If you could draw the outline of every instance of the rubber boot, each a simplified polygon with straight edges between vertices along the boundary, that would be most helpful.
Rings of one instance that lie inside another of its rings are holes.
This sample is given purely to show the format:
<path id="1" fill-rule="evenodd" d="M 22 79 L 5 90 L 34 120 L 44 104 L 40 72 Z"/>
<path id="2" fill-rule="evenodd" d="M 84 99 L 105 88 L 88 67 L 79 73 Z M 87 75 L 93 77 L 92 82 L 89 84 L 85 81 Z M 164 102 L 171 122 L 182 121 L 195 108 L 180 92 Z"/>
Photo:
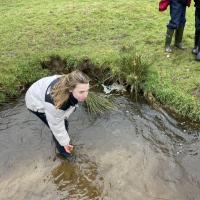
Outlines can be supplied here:
<path id="1" fill-rule="evenodd" d="M 194 44 L 194 48 L 192 49 L 192 53 L 195 54 L 199 53 L 198 52 L 198 44 L 200 33 L 200 31 L 196 29 L 195 30 L 195 35 Z"/>
<path id="2" fill-rule="evenodd" d="M 200 61 L 200 52 L 198 52 L 196 56 L 196 60 L 199 61 Z"/>
<path id="3" fill-rule="evenodd" d="M 174 32 L 174 29 L 170 29 L 168 28 L 166 33 L 165 48 L 165 52 L 170 53 L 172 52 L 171 43 Z"/>
<path id="4" fill-rule="evenodd" d="M 197 47 L 197 51 L 196 60 L 199 61 L 200 61 L 200 38 L 199 36 Z"/>
<path id="5" fill-rule="evenodd" d="M 184 26 L 180 26 L 182 27 L 178 27 L 175 34 L 175 46 L 180 49 L 182 50 L 186 49 L 183 47 L 182 41 L 184 29 Z"/>

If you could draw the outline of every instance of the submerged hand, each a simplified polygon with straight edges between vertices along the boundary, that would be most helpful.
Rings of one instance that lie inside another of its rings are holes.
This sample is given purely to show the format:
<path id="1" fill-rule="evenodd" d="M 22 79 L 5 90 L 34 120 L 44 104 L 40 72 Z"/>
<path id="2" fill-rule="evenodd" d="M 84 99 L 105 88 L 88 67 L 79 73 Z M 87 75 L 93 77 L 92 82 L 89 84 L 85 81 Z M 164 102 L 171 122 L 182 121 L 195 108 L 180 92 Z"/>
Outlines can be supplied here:
<path id="1" fill-rule="evenodd" d="M 69 145 L 71 144 L 64 146 L 65 150 L 67 153 L 71 153 L 73 149 L 73 145 Z"/>

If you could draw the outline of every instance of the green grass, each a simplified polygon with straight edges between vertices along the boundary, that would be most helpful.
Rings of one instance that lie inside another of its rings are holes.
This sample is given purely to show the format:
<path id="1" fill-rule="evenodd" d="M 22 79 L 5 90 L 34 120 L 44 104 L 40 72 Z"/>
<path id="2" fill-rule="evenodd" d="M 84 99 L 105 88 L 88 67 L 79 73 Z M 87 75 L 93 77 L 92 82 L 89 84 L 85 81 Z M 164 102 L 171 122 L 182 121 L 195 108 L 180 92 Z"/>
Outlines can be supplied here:
<path id="1" fill-rule="evenodd" d="M 90 92 L 87 99 L 86 98 L 85 104 L 89 114 L 98 115 L 99 115 L 109 110 L 111 110 L 115 108 L 114 103 L 109 99 L 104 96 L 104 95 L 96 93 L 97 92 Z"/>
<path id="2" fill-rule="evenodd" d="M 38 63 L 52 55 L 59 55 L 64 58 L 69 57 L 80 59 L 86 56 L 90 58 L 95 63 L 114 63 L 119 58 L 120 50 L 123 46 L 133 45 L 136 49 L 137 53 L 141 55 L 151 63 L 151 69 L 144 89 L 151 92 L 156 96 L 158 100 L 165 104 L 183 116 L 187 116 L 194 120 L 200 120 L 200 113 L 199 99 L 193 95 L 193 89 L 200 86 L 200 63 L 196 62 L 191 52 L 193 46 L 194 28 L 194 10 L 193 5 L 187 11 L 187 20 L 186 29 L 184 33 L 184 42 L 187 49 L 186 51 L 177 50 L 168 58 L 163 50 L 166 25 L 169 19 L 169 10 L 163 13 L 158 13 L 158 1 L 154 0 L 145 0 L 141 1 L 131 0 L 117 0 L 113 1 L 107 0 L 59 0 L 55 1 L 51 0 L 31 0 L 27 1 L 23 0 L 0 0 L 0 97 L 0 102 L 5 101 L 5 95 L 11 96 L 19 94 L 23 85 L 27 85 L 48 73 L 48 71 L 43 71 Z"/>

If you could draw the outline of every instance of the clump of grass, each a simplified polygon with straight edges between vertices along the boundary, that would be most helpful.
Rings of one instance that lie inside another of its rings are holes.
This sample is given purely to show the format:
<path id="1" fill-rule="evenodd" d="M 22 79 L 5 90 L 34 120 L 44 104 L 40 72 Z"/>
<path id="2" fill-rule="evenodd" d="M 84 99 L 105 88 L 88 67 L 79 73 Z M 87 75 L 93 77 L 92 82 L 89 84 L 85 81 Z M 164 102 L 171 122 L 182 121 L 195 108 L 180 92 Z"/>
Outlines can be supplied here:
<path id="1" fill-rule="evenodd" d="M 143 60 L 142 61 L 142 56 L 136 53 L 134 49 L 131 47 L 127 48 L 129 49 L 123 49 L 123 50 L 120 55 L 120 60 L 119 58 L 118 64 L 120 68 L 120 76 L 124 81 L 125 79 L 125 84 L 128 86 L 130 86 L 130 92 L 132 96 L 133 92 L 136 96 L 137 98 L 138 91 L 143 88 L 143 85 L 146 79 L 147 74 L 149 65 L 148 64 L 148 63 Z"/>
<path id="2" fill-rule="evenodd" d="M 115 107 L 112 101 L 107 98 L 101 94 L 93 92 L 90 92 L 86 101 L 85 100 L 86 107 L 89 113 L 92 114 L 98 115 L 104 113 L 104 112 L 115 108 Z"/>

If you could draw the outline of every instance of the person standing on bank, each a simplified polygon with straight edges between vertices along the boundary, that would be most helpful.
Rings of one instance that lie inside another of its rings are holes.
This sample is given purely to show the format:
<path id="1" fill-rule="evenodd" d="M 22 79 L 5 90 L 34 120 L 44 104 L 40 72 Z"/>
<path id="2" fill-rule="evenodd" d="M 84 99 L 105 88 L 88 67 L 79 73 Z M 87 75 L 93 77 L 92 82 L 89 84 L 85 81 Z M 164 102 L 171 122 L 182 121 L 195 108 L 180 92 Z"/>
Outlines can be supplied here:
<path id="1" fill-rule="evenodd" d="M 53 134 L 53 137 L 60 155 L 66 158 L 69 156 L 73 149 L 73 145 L 70 144 L 70 139 L 68 133 L 68 122 L 67 120 L 70 114 L 75 111 L 77 106 L 78 102 L 83 102 L 87 98 L 89 90 L 89 77 L 80 71 L 76 70 L 68 74 L 62 75 L 56 75 L 43 78 L 34 83 L 31 86 L 26 93 L 25 98 L 26 105 L 29 110 L 37 116 L 49 127 Z"/>
<path id="2" fill-rule="evenodd" d="M 196 60 L 199 61 L 200 61 L 200 0 L 194 0 L 195 12 L 195 32 L 194 47 L 192 51 L 192 53 L 196 54 Z"/>
<path id="3" fill-rule="evenodd" d="M 170 9 L 170 13 L 171 19 L 168 24 L 167 27 L 166 37 L 165 42 L 165 52 L 170 53 L 172 52 L 171 43 L 174 32 L 175 32 L 175 41 L 174 45 L 178 48 L 184 50 L 184 48 L 182 42 L 183 34 L 186 21 L 185 14 L 186 16 L 186 6 L 190 7 L 191 0 L 169 0 Z"/>

